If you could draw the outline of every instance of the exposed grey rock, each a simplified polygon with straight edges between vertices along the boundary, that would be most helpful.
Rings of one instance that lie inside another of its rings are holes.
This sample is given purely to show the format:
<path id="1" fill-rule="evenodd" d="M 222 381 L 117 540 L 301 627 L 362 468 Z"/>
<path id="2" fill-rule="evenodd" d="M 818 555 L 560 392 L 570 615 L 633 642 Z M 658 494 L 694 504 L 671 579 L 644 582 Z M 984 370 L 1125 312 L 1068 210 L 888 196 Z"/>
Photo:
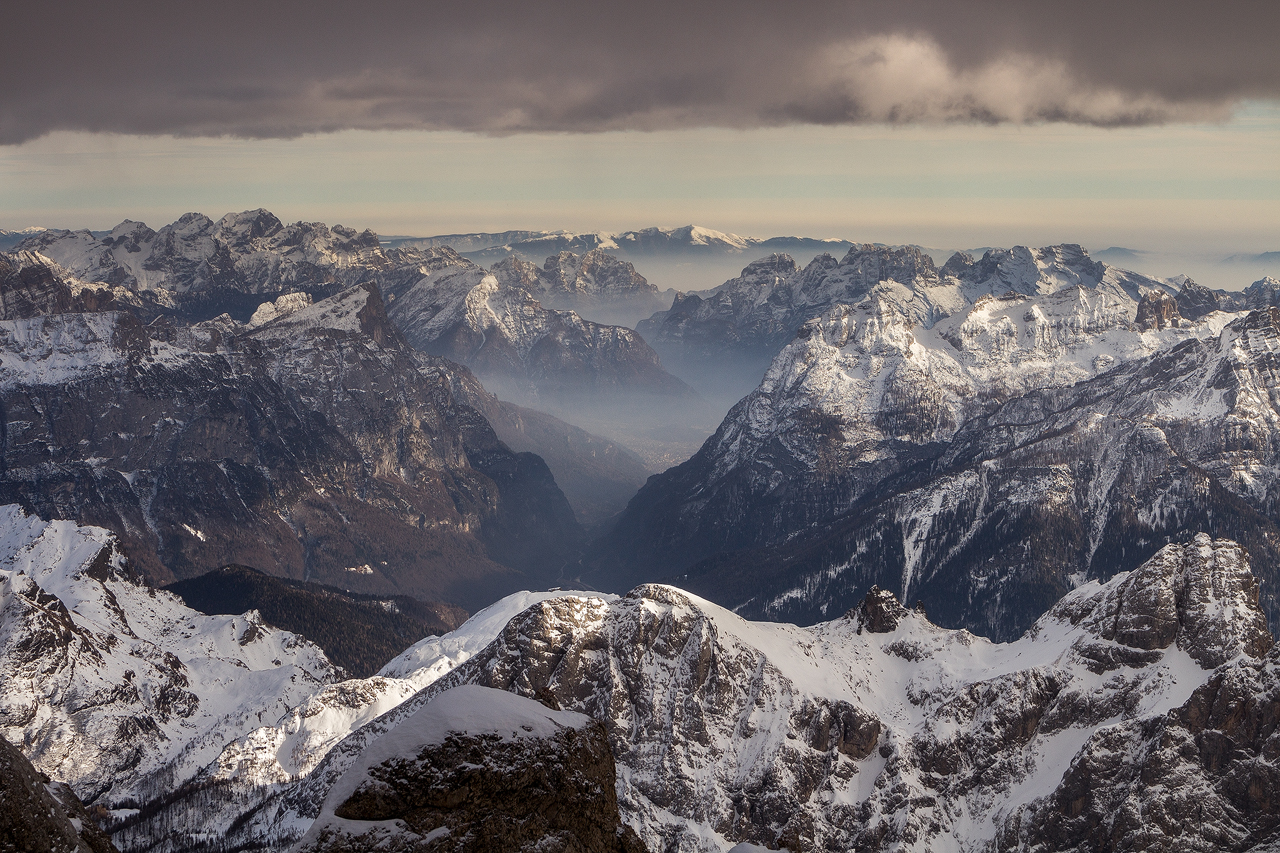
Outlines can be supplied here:
<path id="1" fill-rule="evenodd" d="M 1130 722 L 1099 731 L 1086 743 L 1053 793 L 1008 819 L 989 849 L 1050 851 L 1091 850 L 1103 852 L 1126 850 L 1201 853 L 1271 849 L 1280 821 L 1274 792 L 1280 781 L 1273 759 L 1280 722 L 1280 658 L 1274 649 L 1262 659 L 1243 658 L 1221 668 L 1181 706 L 1158 718 Z"/>
<path id="2" fill-rule="evenodd" d="M 118 540 L 107 531 L 63 521 L 44 522 L 12 506 L 0 507 L 0 732 L 47 775 L 64 781 L 105 820 L 108 809 L 147 807 L 151 814 L 133 815 L 144 822 L 180 793 L 227 742 L 247 734 L 342 676 L 319 648 L 298 636 L 267 625 L 256 611 L 230 616 L 205 616 L 183 606 L 178 598 L 147 586 L 132 572 Z"/>
<path id="3" fill-rule="evenodd" d="M 101 830 L 68 787 L 55 783 L 37 771 L 16 747 L 0 736 L 0 850 L 4 853 L 115 853 L 115 848 L 106 834 Z"/>
<path id="4" fill-rule="evenodd" d="M 1263 609 L 1275 620 L 1280 614 L 1272 569 L 1278 559 L 1277 492 L 1280 469 L 1275 428 L 1280 369 L 1272 349 L 1280 338 L 1280 314 L 1257 311 L 1199 339 L 1195 328 L 1166 329 L 1158 334 L 1187 335 L 1180 344 L 1129 360 L 1080 384 L 1027 390 L 1001 402 L 998 391 L 1038 386 L 1046 377 L 1018 364 L 1021 353 L 993 340 L 990 361 L 956 359 L 940 348 L 918 346 L 913 328 L 875 298 L 864 307 L 834 311 L 786 349 L 760 388 L 738 406 L 692 460 L 649 481 L 593 557 L 599 583 L 617 589 L 656 573 L 749 615 L 814 622 L 853 607 L 873 584 L 924 604 L 937 622 L 1011 640 L 1083 578 L 1103 578 L 1137 567 L 1168 541 L 1185 541 L 1197 532 L 1238 538 L 1254 555 L 1263 584 Z M 1055 326 L 1032 319 L 1017 340 L 1052 340 Z M 1023 302 L 995 300 L 974 309 L 1021 317 Z M 1128 333 L 1121 326 L 1106 333 L 1108 349 Z M 1088 367 L 1086 342 L 1074 362 Z"/>
<path id="5" fill-rule="evenodd" d="M 1138 304 L 1135 319 L 1135 324 L 1140 330 L 1161 329 L 1179 326 L 1183 320 L 1179 312 L 1179 303 L 1175 298 L 1162 291 L 1153 291 L 1144 295 Z"/>
<path id="6" fill-rule="evenodd" d="M 392 747 L 375 740 L 367 749 L 378 758 L 365 758 L 339 781 L 315 825 L 296 848 L 301 853 L 352 853 L 363 850 L 418 851 L 569 853 L 641 853 L 645 850 L 633 830 L 620 822 L 615 787 L 615 764 L 603 725 L 581 715 L 550 711 L 533 701 L 472 686 L 441 694 L 383 739 L 396 741 Z M 497 708 L 508 716 L 495 721 Z"/>
<path id="7" fill-rule="evenodd" d="M 125 288 L 117 286 L 92 285 L 76 280 L 48 259 L 34 252 L 27 251 L 0 255 L 0 319 L 26 319 L 49 314 L 141 308 L 143 300 Z"/>
<path id="8" fill-rule="evenodd" d="M 1264 309 L 1272 307 L 1280 307 L 1280 279 L 1270 276 L 1266 276 L 1254 282 L 1244 290 L 1243 295 L 1244 307 L 1248 309 Z"/>
<path id="9" fill-rule="evenodd" d="M 376 286 L 358 287 L 251 330 L 142 325 L 127 313 L 64 314 L 2 324 L 0 344 L 9 355 L 0 380 L 0 402 L 8 415 L 0 493 L 49 517 L 70 518 L 116 531 L 136 565 L 155 581 L 192 576 L 232 563 L 368 592 L 400 592 L 475 608 L 516 586 L 535 585 L 512 568 L 554 577 L 580 536 L 570 508 L 541 459 L 506 449 L 480 414 L 453 396 L 448 366 L 413 353 L 384 314 Z"/>
<path id="10" fill-rule="evenodd" d="M 1188 278 L 1183 281 L 1176 298 L 1178 310 L 1181 316 L 1190 320 L 1197 320 L 1217 310 L 1223 310 L 1222 298 L 1218 294 L 1206 287 Z"/>
<path id="11" fill-rule="evenodd" d="M 645 585 L 613 603 L 577 597 L 546 600 L 512 619 L 494 643 L 425 691 L 335 748 L 313 776 L 266 810 L 258 820 L 295 820 L 314 813 L 348 771 L 444 692 L 464 683 L 496 688 L 596 718 L 607 730 L 617 764 L 620 813 L 651 848 L 685 852 L 722 850 L 736 842 L 801 851 L 1108 850 L 1248 849 L 1280 821 L 1280 805 L 1268 794 L 1274 773 L 1268 758 L 1280 694 L 1276 665 L 1244 550 L 1232 542 L 1199 537 L 1187 545 L 1168 545 L 1138 570 L 1105 584 L 1089 583 L 1072 592 L 1017 642 L 1001 646 L 962 631 L 942 631 L 879 590 L 845 617 L 809 628 L 750 622 L 670 586 Z M 1201 825 L 1194 810 L 1196 792 L 1208 792 Z M 1144 847 L 1141 815 L 1152 819 Z"/>

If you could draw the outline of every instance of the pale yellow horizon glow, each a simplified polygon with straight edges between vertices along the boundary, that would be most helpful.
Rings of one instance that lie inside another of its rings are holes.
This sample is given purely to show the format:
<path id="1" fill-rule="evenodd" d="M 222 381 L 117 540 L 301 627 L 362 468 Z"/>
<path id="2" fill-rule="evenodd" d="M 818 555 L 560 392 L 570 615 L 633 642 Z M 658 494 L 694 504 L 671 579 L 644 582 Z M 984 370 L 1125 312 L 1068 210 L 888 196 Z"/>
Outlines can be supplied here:
<path id="1" fill-rule="evenodd" d="M 949 125 L 818 127 L 485 137 L 460 133 L 353 131 L 288 140 L 194 139 L 59 133 L 19 146 L 0 147 L 0 228 L 35 226 L 105 229 L 128 217 L 159 227 L 190 210 L 216 215 L 264 206 L 286 221 L 305 219 L 372 228 L 380 233 L 419 235 L 513 229 L 615 230 L 693 224 L 751 236 L 797 235 L 948 247 L 1079 242 L 1093 248 L 1122 245 L 1155 251 L 1218 253 L 1280 251 L 1280 106 L 1254 104 L 1223 124 L 1104 129 L 1066 125 L 998 126 Z"/>

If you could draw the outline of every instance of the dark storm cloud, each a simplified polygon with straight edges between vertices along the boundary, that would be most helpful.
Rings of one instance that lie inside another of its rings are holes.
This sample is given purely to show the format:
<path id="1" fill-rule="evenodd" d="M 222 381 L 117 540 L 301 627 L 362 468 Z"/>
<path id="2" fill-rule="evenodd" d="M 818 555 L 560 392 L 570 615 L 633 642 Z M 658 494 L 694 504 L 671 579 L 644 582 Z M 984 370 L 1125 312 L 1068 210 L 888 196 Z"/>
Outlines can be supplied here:
<path id="1" fill-rule="evenodd" d="M 153 3 L 68 0 L 57 4 L 24 4 L 5 13 L 0 68 L 0 143 L 17 143 L 58 129 L 160 134 L 278 137 L 345 129 L 429 128 L 499 133 L 812 123 L 968 121 L 993 122 L 1061 121 L 1114 125 L 1224 117 L 1241 98 L 1280 98 L 1280 2 L 1092 2 L 905 0 L 886 2 L 634 2 L 625 4 L 500 2 L 404 3 L 257 2 Z"/>

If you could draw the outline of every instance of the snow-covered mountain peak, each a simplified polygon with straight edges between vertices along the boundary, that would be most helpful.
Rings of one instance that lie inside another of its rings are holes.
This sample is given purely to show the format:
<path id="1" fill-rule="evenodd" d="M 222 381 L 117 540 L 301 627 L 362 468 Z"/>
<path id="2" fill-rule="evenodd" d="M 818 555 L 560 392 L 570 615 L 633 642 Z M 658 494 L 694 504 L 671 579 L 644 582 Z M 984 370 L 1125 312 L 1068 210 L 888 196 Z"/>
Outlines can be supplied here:
<path id="1" fill-rule="evenodd" d="M 249 325 L 254 328 L 253 337 L 262 340 L 283 340 L 302 335 L 309 331 L 330 331 L 371 335 L 370 322 L 387 323 L 375 285 L 364 285 L 354 287 L 313 304 L 310 295 L 303 293 L 287 294 L 272 303 L 265 303 L 256 310 Z"/>
<path id="2" fill-rule="evenodd" d="M 504 598 L 471 616 L 463 626 L 442 636 L 425 638 L 384 666 L 379 675 L 389 678 L 407 679 L 421 689 L 484 649 L 516 615 L 541 602 L 555 598 L 599 599 L 607 602 L 617 599 L 616 595 L 600 593 L 556 590 L 544 592 L 517 592 Z"/>
<path id="3" fill-rule="evenodd" d="M 260 208 L 255 210 L 226 214 L 217 223 L 216 227 L 221 236 L 229 242 L 247 244 L 253 240 L 273 236 L 285 227 L 276 216 L 267 210 Z"/>
<path id="4" fill-rule="evenodd" d="M 271 212 L 260 209 L 228 214 L 216 222 L 203 214 L 189 213 L 154 232 L 142 223 L 126 220 L 101 240 L 87 231 L 37 233 L 19 245 L 45 253 L 84 280 L 127 286 L 143 291 L 166 290 L 178 294 L 222 290 L 245 293 L 269 293 L 311 287 L 331 288 L 336 279 L 349 286 L 359 281 L 340 281 L 344 270 L 356 266 L 380 269 L 389 263 L 376 235 L 336 226 L 333 230 L 321 223 L 283 224 Z"/>
<path id="5" fill-rule="evenodd" d="M 299 637 L 267 626 L 257 614 L 208 617 L 187 608 L 175 596 L 145 586 L 128 572 L 121 547 L 109 531 L 62 521 L 45 522 L 12 505 L 0 508 L 0 673 L 0 734 L 22 747 L 38 768 L 71 784 L 86 802 L 103 795 L 116 802 L 148 791 L 150 774 L 172 773 L 175 780 L 188 779 L 216 756 L 224 744 L 259 725 L 261 714 L 279 715 L 340 674 L 319 648 Z"/>
<path id="6" fill-rule="evenodd" d="M 125 219 L 114 227 L 110 232 L 109 239 L 115 242 L 132 240 L 145 243 L 155 236 L 155 232 L 143 222 Z"/>
<path id="7" fill-rule="evenodd" d="M 1242 655 L 1260 660 L 1274 644 L 1258 602 L 1259 584 L 1250 569 L 1247 555 L 1235 541 L 1215 540 L 1201 532 L 1188 544 L 1166 546 L 1134 572 L 1122 573 L 1104 585 L 1092 583 L 1069 594 L 1032 628 L 1033 636 L 1057 619 L 1084 627 L 1098 638 L 1149 653 L 1175 645 L 1208 670 Z"/>
<path id="8" fill-rule="evenodd" d="M 723 245 L 745 250 L 751 245 L 751 241 L 740 236 L 694 225 L 690 225 L 681 228 L 673 229 L 667 232 L 670 236 L 687 240 L 692 245 Z"/>
<path id="9" fill-rule="evenodd" d="M 251 328 L 261 326 L 309 306 L 313 303 L 312 297 L 307 292 L 286 294 L 271 302 L 263 302 L 249 319 L 248 324 Z"/>
<path id="10" fill-rule="evenodd" d="M 1036 830 L 1039 811 L 1083 762 L 1098 761 L 1116 737 L 1143 739 L 1180 715 L 1217 666 L 1258 668 L 1270 647 L 1245 554 L 1235 543 L 1207 538 L 1168 546 L 1137 571 L 1083 586 L 1018 641 L 1002 644 L 933 625 L 885 591 L 874 590 L 846 616 L 808 628 L 751 621 L 674 587 L 648 583 L 611 602 L 577 598 L 543 600 L 514 616 L 489 646 L 406 703 L 344 740 L 283 805 L 274 820 L 302 820 L 326 798 L 332 804 L 352 783 L 372 744 L 417 742 L 413 725 L 439 700 L 465 684 L 500 689 L 591 716 L 606 726 L 619 768 L 617 790 L 623 817 L 652 848 L 719 853 L 742 841 L 773 847 L 918 851 L 987 849 L 1004 833 Z M 1102 774 L 1092 780 L 1100 789 L 1113 783 Z"/>

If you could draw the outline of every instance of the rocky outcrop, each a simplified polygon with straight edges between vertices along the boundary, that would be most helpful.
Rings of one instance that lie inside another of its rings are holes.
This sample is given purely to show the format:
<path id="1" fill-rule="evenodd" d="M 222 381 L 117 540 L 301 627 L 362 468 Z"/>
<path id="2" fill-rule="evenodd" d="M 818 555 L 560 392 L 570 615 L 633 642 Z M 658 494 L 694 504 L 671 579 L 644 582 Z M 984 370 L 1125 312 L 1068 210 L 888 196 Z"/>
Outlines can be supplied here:
<path id="1" fill-rule="evenodd" d="M 401 851 L 491 851 L 641 853 L 645 848 L 618 814 L 614 761 L 603 726 L 583 715 L 555 710 L 505 692 L 464 685 L 442 693 L 382 739 L 371 742 L 361 759 L 336 783 L 319 818 L 297 848 L 302 853 L 390 849 Z"/>
<path id="2" fill-rule="evenodd" d="M 1275 644 L 1249 603 L 1257 595 L 1253 580 L 1244 569 L 1239 547 L 1201 537 L 1179 552 L 1167 548 L 1122 583 L 1084 619 L 1130 648 L 1155 650 L 1175 644 L 1204 667 L 1217 667 L 1182 705 L 1151 719 L 1129 721 L 1091 735 L 1051 794 L 1012 815 L 1001 827 L 992 849 L 1192 851 L 1245 851 L 1273 837 L 1280 824 L 1272 791 L 1280 778 L 1270 759 L 1280 722 L 1280 685 Z"/>
<path id="3" fill-rule="evenodd" d="M 1144 295 L 1138 304 L 1134 323 L 1137 328 L 1143 331 L 1154 329 L 1158 330 L 1181 325 L 1182 317 L 1179 312 L 1179 305 L 1177 299 L 1162 291 L 1153 291 Z"/>
<path id="4" fill-rule="evenodd" d="M 1185 545 L 1170 545 L 1129 575 L 1078 587 L 1016 642 L 997 645 L 966 632 L 941 630 L 878 589 L 844 617 L 809 628 L 748 621 L 673 587 L 646 585 L 613 602 L 576 596 L 542 601 L 510 621 L 490 646 L 401 706 L 338 745 L 312 776 L 253 819 L 286 823 L 329 812 L 354 793 L 350 778 L 367 779 L 399 731 L 460 685 L 480 684 L 590 716 L 605 726 L 617 766 L 619 810 L 650 849 L 711 853 L 745 842 L 772 849 L 889 851 L 1045 849 L 1247 849 L 1280 820 L 1280 809 L 1267 795 L 1272 771 L 1267 759 L 1278 693 L 1270 682 L 1275 662 L 1246 555 L 1236 543 L 1202 536 Z M 391 801 L 382 782 L 366 782 L 369 802 Z M 413 767 L 416 748 L 408 745 L 388 768 Z M 1200 791 L 1211 792 L 1201 816 L 1186 807 Z M 1152 817 L 1144 847 L 1137 815 Z M 417 743 L 411 727 L 401 742 Z"/>
<path id="5" fill-rule="evenodd" d="M 1186 278 L 1180 287 L 1176 297 L 1178 312 L 1182 317 L 1192 321 L 1198 320 L 1215 311 L 1224 309 L 1222 297 L 1218 294 L 1206 287 Z"/>
<path id="6" fill-rule="evenodd" d="M 25 319 L 50 314 L 143 308 L 143 300 L 124 287 L 87 284 L 76 279 L 47 258 L 29 250 L 10 254 L 0 254 L 0 320 Z"/>
<path id="7" fill-rule="evenodd" d="M 64 785 L 56 784 L 36 770 L 17 748 L 0 736 L 0 851 L 7 853 L 115 853 L 116 849 L 70 790 Z"/>

